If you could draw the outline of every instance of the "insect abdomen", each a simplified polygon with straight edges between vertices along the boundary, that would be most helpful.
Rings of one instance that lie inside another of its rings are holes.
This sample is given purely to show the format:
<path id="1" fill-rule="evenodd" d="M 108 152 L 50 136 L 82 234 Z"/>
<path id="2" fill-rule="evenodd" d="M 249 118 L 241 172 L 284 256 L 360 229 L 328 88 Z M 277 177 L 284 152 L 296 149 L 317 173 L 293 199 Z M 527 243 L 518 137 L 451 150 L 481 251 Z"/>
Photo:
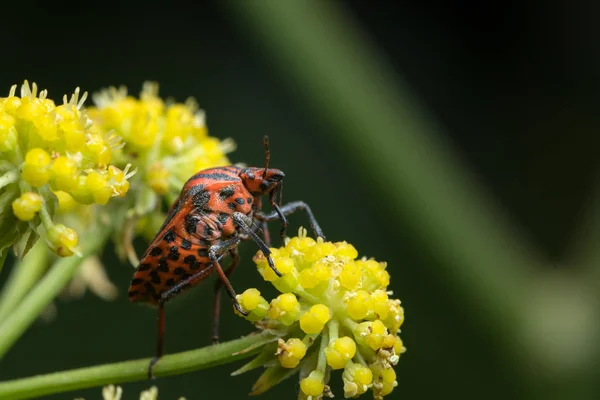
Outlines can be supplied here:
<path id="1" fill-rule="evenodd" d="M 205 278 L 212 272 L 212 265 L 209 260 L 207 246 L 201 246 L 175 235 L 172 231 L 168 231 L 162 239 L 149 248 L 139 264 L 131 282 L 129 293 L 129 297 L 132 302 L 140 301 L 155 304 L 159 302 L 161 296 L 185 280 L 195 276 L 194 281 L 184 287 L 180 291 Z"/>

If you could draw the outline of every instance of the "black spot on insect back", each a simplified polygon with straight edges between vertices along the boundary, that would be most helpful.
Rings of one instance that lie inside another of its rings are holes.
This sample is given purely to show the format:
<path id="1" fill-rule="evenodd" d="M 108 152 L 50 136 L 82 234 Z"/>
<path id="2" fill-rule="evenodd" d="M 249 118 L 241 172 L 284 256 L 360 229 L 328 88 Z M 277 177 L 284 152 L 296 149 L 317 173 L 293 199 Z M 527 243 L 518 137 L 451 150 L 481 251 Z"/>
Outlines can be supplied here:
<path id="1" fill-rule="evenodd" d="M 186 215 L 185 219 L 185 223 L 184 227 L 187 233 L 190 234 L 195 234 L 196 232 L 196 228 L 199 221 L 199 220 L 196 216 L 190 215 Z"/>
<path id="2" fill-rule="evenodd" d="M 239 198 L 235 198 L 235 202 L 240 205 L 241 205 L 245 204 L 245 200 L 243 198 L 237 197 Z"/>
<path id="3" fill-rule="evenodd" d="M 161 282 L 161 280 L 159 274 L 157 270 L 152 270 L 150 273 L 151 278 L 151 282 L 156 284 L 160 284 Z"/>
<path id="4" fill-rule="evenodd" d="M 177 250 L 174 252 L 169 252 L 168 256 L 167 256 L 169 260 L 176 261 L 179 259 L 180 255 L 178 251 Z"/>
<path id="5" fill-rule="evenodd" d="M 169 243 L 175 240 L 175 233 L 171 230 L 167 231 L 163 237 L 163 241 L 164 240 L 168 243 Z"/>
<path id="6" fill-rule="evenodd" d="M 150 255 L 153 256 L 158 256 L 162 253 L 162 249 L 159 247 L 153 247 L 150 252 Z"/>
<path id="7" fill-rule="evenodd" d="M 181 276 L 181 280 L 185 280 L 191 277 L 191 276 L 193 276 L 188 273 L 184 272 Z"/>
<path id="8" fill-rule="evenodd" d="M 248 197 L 246 200 L 248 204 L 252 204 L 253 203 L 253 199 L 252 197 Z"/>
<path id="9" fill-rule="evenodd" d="M 191 263 L 190 264 L 189 268 L 192 270 L 196 270 L 200 268 L 202 265 L 201 263 L 195 260 Z"/>
<path id="10" fill-rule="evenodd" d="M 211 237 L 213 234 L 214 233 L 213 228 L 206 224 L 205 226 L 204 224 L 204 229 L 203 231 L 205 236 L 207 237 Z"/>
<path id="11" fill-rule="evenodd" d="M 134 278 L 133 280 L 132 278 L 131 285 L 133 286 L 140 285 L 144 280 L 140 278 Z"/>
<path id="12" fill-rule="evenodd" d="M 150 269 L 151 267 L 151 265 L 146 263 L 142 263 L 144 264 L 140 264 L 137 269 L 139 270 L 137 271 L 146 271 Z"/>
<path id="13" fill-rule="evenodd" d="M 224 200 L 234 195 L 235 194 L 235 190 L 233 186 L 227 186 L 220 191 L 219 196 L 222 200 Z"/>
<path id="14" fill-rule="evenodd" d="M 206 190 L 203 190 L 192 196 L 192 201 L 195 207 L 202 209 L 206 208 L 211 196 L 210 192 Z"/>
<path id="15" fill-rule="evenodd" d="M 179 275 L 183 275 L 185 273 L 185 269 L 181 267 L 177 267 L 173 272 L 175 273 L 173 274 Z"/>
<path id="16" fill-rule="evenodd" d="M 159 261 L 159 263 L 157 267 L 158 270 L 162 272 L 168 272 L 169 270 L 169 269 L 166 257 L 162 257 Z"/>
<path id="17" fill-rule="evenodd" d="M 166 286 L 171 287 L 175 285 L 176 285 L 176 281 L 175 280 L 171 278 L 172 279 L 169 279 L 165 282 Z"/>
<path id="18" fill-rule="evenodd" d="M 238 208 L 237 207 L 236 203 L 232 202 L 228 202 L 230 203 L 227 203 L 229 209 L 230 209 L 234 211 Z"/>
<path id="19" fill-rule="evenodd" d="M 196 257 L 193 255 L 189 255 L 184 258 L 184 263 L 189 264 L 195 263 L 196 261 Z"/>
<path id="20" fill-rule="evenodd" d="M 192 245 L 190 241 L 186 239 L 182 239 L 181 246 L 181 248 L 187 250 L 191 249 L 191 245 Z"/>
<path id="21" fill-rule="evenodd" d="M 146 291 L 152 295 L 156 295 L 157 293 L 157 292 L 154 286 L 151 282 L 146 282 L 145 287 Z"/>

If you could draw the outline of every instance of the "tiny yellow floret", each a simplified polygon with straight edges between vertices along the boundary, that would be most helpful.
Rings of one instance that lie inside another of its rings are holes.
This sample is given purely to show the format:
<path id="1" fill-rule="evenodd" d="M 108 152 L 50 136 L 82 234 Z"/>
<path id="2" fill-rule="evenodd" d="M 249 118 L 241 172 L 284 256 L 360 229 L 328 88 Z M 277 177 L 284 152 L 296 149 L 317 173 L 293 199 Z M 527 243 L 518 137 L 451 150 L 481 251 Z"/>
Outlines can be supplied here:
<path id="1" fill-rule="evenodd" d="M 267 301 L 263 298 L 258 290 L 254 288 L 250 288 L 240 295 L 237 295 L 236 298 L 243 310 L 249 314 L 243 318 L 253 322 L 258 321 L 264 318 L 267 314 L 269 309 L 269 305 Z"/>
<path id="2" fill-rule="evenodd" d="M 373 378 L 372 371 L 367 367 L 358 363 L 348 362 L 342 375 L 344 386 L 344 394 L 345 398 L 355 397 L 366 392 L 371 385 Z"/>
<path id="3" fill-rule="evenodd" d="M 74 229 L 69 228 L 62 224 L 54 224 L 47 232 L 47 239 L 52 249 L 60 256 L 65 257 L 73 255 L 78 242 L 78 236 Z"/>
<path id="4" fill-rule="evenodd" d="M 297 322 L 301 310 L 300 305 L 296 297 L 293 293 L 284 293 L 272 300 L 268 313 L 269 319 L 277 320 L 286 326 L 291 326 L 296 320 Z"/>
<path id="5" fill-rule="evenodd" d="M 57 190 L 69 191 L 77 186 L 77 165 L 73 160 L 65 156 L 59 156 L 53 161 L 51 169 L 53 182 L 53 188 Z"/>
<path id="6" fill-rule="evenodd" d="M 18 138 L 18 133 L 14 125 L 15 123 L 15 118 L 8 114 L 0 113 L 0 151 L 5 152 L 14 150 L 17 144 Z"/>
<path id="7" fill-rule="evenodd" d="M 307 377 L 301 380 L 300 385 L 302 391 L 305 395 L 314 397 L 318 396 L 322 394 L 324 389 L 324 377 L 322 373 L 315 370 L 310 373 Z"/>
<path id="8" fill-rule="evenodd" d="M 344 368 L 349 360 L 353 358 L 356 353 L 356 343 L 349 337 L 341 337 L 330 343 L 325 352 L 327 363 L 331 368 L 335 370 Z"/>
<path id="9" fill-rule="evenodd" d="M 86 178 L 86 187 L 90 192 L 93 198 L 95 203 L 103 205 L 107 203 L 110 198 L 112 194 L 112 190 L 107 181 L 106 177 L 102 174 L 96 171 L 91 171 Z"/>
<path id="10" fill-rule="evenodd" d="M 50 169 L 51 159 L 49 154 L 44 150 L 40 148 L 33 148 L 27 152 L 23 167 L 22 176 L 25 181 L 35 188 L 40 187 L 47 183 L 50 178 Z"/>
<path id="11" fill-rule="evenodd" d="M 306 312 L 300 317 L 300 326 L 303 331 L 308 334 L 315 334 L 320 333 L 324 326 L 329 320 L 331 317 L 331 315 L 328 307 L 323 304 L 314 305 Z"/>
<path id="12" fill-rule="evenodd" d="M 75 208 L 77 204 L 73 198 L 70 194 L 64 191 L 59 190 L 54 192 L 58 200 L 58 212 L 62 214 L 67 213 Z"/>
<path id="13" fill-rule="evenodd" d="M 373 301 L 369 293 L 365 290 L 357 290 L 354 295 L 347 297 L 345 301 L 348 314 L 355 320 L 360 320 L 365 318 L 373 308 Z"/>
<path id="14" fill-rule="evenodd" d="M 280 339 L 278 353 L 278 358 L 281 365 L 285 368 L 295 368 L 299 363 L 306 353 L 307 347 L 301 339 L 295 338 L 291 338 L 284 342 Z"/>
<path id="15" fill-rule="evenodd" d="M 25 221 L 30 221 L 35 217 L 36 213 L 40 211 L 43 201 L 42 197 L 38 193 L 32 192 L 24 192 L 19 198 L 15 199 L 12 203 L 12 207 L 14 215 L 20 220 Z"/>

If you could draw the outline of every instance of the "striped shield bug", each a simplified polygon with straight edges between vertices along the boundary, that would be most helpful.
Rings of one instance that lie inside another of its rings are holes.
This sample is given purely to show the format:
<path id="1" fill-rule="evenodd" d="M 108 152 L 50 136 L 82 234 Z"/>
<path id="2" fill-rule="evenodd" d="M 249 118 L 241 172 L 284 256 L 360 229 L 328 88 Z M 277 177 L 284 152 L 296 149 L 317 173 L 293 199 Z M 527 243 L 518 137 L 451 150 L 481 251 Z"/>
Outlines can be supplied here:
<path id="1" fill-rule="evenodd" d="M 267 223 L 274 220 L 280 220 L 282 224 L 280 234 L 282 241 L 288 224 L 286 216 L 299 210 L 306 212 L 312 229 L 316 236 L 325 238 L 309 206 L 300 200 L 281 205 L 282 188 L 285 175 L 281 170 L 269 168 L 270 152 L 266 135 L 264 141 L 266 151 L 265 168 L 229 166 L 213 168 L 198 172 L 187 181 L 178 197 L 171 206 L 165 221 L 141 258 L 131 281 L 128 294 L 130 301 L 150 304 L 158 308 L 158 329 L 156 353 L 149 366 L 148 374 L 152 379 L 152 369 L 163 353 L 165 318 L 165 302 L 199 283 L 216 271 L 219 278 L 216 283 L 213 322 L 213 341 L 218 342 L 219 335 L 220 297 L 221 287 L 225 288 L 236 310 L 243 315 L 247 315 L 236 300 L 236 293 L 228 279 L 239 263 L 238 246 L 242 241 L 252 240 L 267 259 L 269 265 L 277 275 L 281 276 L 270 257 L 268 229 Z M 268 196 L 272 211 L 264 212 L 261 206 L 261 196 Z M 232 261 L 224 271 L 220 261 L 228 254 Z"/>

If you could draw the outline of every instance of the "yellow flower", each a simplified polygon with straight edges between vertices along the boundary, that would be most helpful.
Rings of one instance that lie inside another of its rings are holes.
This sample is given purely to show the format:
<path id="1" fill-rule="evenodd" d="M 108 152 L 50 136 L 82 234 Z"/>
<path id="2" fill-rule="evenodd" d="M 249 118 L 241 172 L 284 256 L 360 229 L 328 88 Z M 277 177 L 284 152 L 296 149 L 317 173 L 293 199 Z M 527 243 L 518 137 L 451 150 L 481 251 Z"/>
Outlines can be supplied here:
<path id="1" fill-rule="evenodd" d="M 271 249 L 271 257 L 282 276 L 278 277 L 269 266 L 262 252 L 257 252 L 253 259 L 259 272 L 265 281 L 269 282 L 282 293 L 272 300 L 268 311 L 261 320 L 254 322 L 259 329 L 265 329 L 278 335 L 278 350 L 274 353 L 280 361 L 276 364 L 269 360 L 272 356 L 267 345 L 257 359 L 268 366 L 259 380 L 261 391 L 280 382 L 275 377 L 286 376 L 276 368 L 290 369 L 295 367 L 300 373 L 301 399 L 319 399 L 331 393 L 328 384 L 332 371 L 343 370 L 344 397 L 357 397 L 371 389 L 375 398 L 380 399 L 390 393 L 397 384 L 394 367 L 406 350 L 398 333 L 404 319 L 404 312 L 398 299 L 392 299 L 388 287 L 390 278 L 386 263 L 364 258 L 358 259 L 358 252 L 354 246 L 346 242 L 326 242 L 320 238 L 313 239 L 306 236 L 306 230 L 301 228 L 297 237 L 286 238 L 285 246 Z M 258 293 L 257 289 L 248 289 L 247 292 Z M 240 296 L 240 304 L 246 301 Z"/>
<path id="2" fill-rule="evenodd" d="M 117 183 L 107 178 L 113 159 L 112 154 L 122 146 L 120 139 L 113 134 L 100 134 L 92 132 L 92 122 L 83 106 L 88 93 L 81 94 L 78 87 L 70 97 L 64 96 L 62 104 L 58 105 L 49 98 L 46 90 L 38 91 L 37 85 L 25 81 L 17 95 L 17 85 L 12 86 L 8 96 L 0 98 L 0 159 L 6 172 L 0 184 L 0 190 L 3 196 L 12 198 L 12 212 L 20 221 L 31 221 L 37 216 L 47 234 L 56 235 L 46 240 L 51 246 L 61 257 L 73 254 L 70 241 L 65 238 L 65 243 L 53 243 L 57 240 L 55 223 L 56 199 L 55 193 L 61 192 L 62 204 L 67 197 L 81 204 L 94 204 L 105 205 L 111 197 L 125 194 L 126 182 Z M 17 229 L 15 235 L 3 235 L 4 240 L 11 240 L 12 243 L 0 243 L 5 246 L 18 243 L 20 239 L 39 224 L 34 223 L 23 229 Z M 0 230 L 13 229 L 2 225 Z M 6 223 L 10 223 L 10 218 L 2 218 Z M 124 182 L 132 176 L 123 176 Z"/>
<path id="3" fill-rule="evenodd" d="M 193 99 L 189 99 L 184 103 L 165 101 L 158 95 L 158 83 L 145 82 L 138 97 L 130 95 L 125 87 L 110 87 L 93 94 L 94 106 L 88 108 L 89 117 L 93 122 L 91 134 L 87 136 L 87 157 L 100 163 L 106 163 L 109 158 L 120 161 L 109 167 L 105 185 L 97 178 L 78 195 L 83 200 L 101 202 L 106 200 L 107 187 L 111 187 L 113 196 L 123 196 L 131 187 L 135 191 L 130 195 L 134 200 L 125 225 L 134 226 L 142 219 L 149 220 L 160 213 L 164 202 L 169 207 L 179 194 L 185 182 L 192 176 L 203 169 L 231 164 L 226 154 L 234 148 L 233 142 L 209 136 L 204 114 Z M 127 255 L 134 264 L 138 256 L 132 253 L 135 230 L 122 230 L 122 236 L 116 242 L 118 254 Z M 136 165 L 136 174 L 130 185 L 127 165 Z M 123 138 L 123 142 L 115 141 L 115 137 Z M 121 168 L 120 173 L 115 168 Z"/>

